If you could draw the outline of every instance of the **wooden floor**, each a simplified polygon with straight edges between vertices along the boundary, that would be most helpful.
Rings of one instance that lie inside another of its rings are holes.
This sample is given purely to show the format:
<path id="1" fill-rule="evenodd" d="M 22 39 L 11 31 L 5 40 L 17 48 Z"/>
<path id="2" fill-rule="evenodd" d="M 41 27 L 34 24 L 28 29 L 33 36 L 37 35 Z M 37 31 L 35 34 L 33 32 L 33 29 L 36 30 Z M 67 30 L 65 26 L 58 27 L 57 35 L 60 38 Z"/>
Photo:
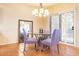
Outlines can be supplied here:
<path id="1" fill-rule="evenodd" d="M 23 52 L 23 44 L 8 44 L 10 45 L 6 45 L 0 46 L 0 56 L 25 56 L 23 55 L 28 56 L 50 56 L 50 51 L 49 50 L 41 52 L 40 50 L 36 51 L 34 48 L 34 46 L 32 45 L 26 47 L 27 49 L 27 54 L 26 51 L 24 55 Z M 56 54 L 54 55 L 65 56 L 79 56 L 79 48 L 70 46 L 64 44 L 60 44 L 60 54 Z"/>

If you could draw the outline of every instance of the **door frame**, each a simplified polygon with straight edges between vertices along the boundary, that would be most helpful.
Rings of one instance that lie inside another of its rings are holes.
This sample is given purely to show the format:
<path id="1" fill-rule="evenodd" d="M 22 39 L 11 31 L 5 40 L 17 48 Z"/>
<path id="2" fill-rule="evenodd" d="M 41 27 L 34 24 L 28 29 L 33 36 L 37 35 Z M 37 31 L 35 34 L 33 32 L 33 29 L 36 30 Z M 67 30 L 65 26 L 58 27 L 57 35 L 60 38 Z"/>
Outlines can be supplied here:
<path id="1" fill-rule="evenodd" d="M 20 39 L 19 41 L 20 37 L 20 21 L 29 22 L 31 22 L 32 24 L 32 35 L 33 37 L 33 21 L 25 20 L 19 19 L 18 22 L 18 43 L 20 43 Z"/>
<path id="2" fill-rule="evenodd" d="M 50 16 L 50 24 L 49 22 L 50 30 L 50 34 L 51 32 L 51 27 L 52 21 L 51 23 L 52 18 L 51 20 L 52 16 L 59 15 L 60 16 L 59 19 L 60 24 L 59 22 L 60 30 L 62 28 L 61 23 L 62 23 L 61 16 L 62 14 L 70 12 L 73 12 L 73 16 L 74 14 L 73 19 L 73 24 L 74 28 L 73 32 L 74 30 L 73 35 L 73 43 L 65 42 L 63 43 L 74 44 L 75 44 L 75 26 L 74 22 L 75 18 L 75 10 L 69 10 L 64 12 L 58 13 L 56 13 Z M 64 41 L 61 41 L 61 38 L 60 41 L 62 42 Z M 60 23 L 60 21 L 61 21 L 61 22 Z M 62 33 L 61 34 L 62 36 Z"/>

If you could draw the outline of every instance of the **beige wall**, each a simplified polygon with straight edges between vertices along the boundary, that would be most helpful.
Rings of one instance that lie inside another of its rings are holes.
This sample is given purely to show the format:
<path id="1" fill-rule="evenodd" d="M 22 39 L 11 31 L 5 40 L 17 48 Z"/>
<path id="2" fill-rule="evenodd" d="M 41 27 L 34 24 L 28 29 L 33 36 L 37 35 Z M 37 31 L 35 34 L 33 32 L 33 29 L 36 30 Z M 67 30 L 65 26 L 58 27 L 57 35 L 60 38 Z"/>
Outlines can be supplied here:
<path id="1" fill-rule="evenodd" d="M 30 20 L 34 22 L 34 26 L 33 24 L 34 30 L 33 28 L 34 32 L 38 32 L 38 29 L 41 28 L 42 22 L 41 24 L 42 21 L 40 20 L 43 20 L 32 16 L 32 10 L 36 7 L 32 7 L 24 4 L 0 4 L 0 45 L 14 43 L 18 42 L 18 19 L 26 20 Z"/>

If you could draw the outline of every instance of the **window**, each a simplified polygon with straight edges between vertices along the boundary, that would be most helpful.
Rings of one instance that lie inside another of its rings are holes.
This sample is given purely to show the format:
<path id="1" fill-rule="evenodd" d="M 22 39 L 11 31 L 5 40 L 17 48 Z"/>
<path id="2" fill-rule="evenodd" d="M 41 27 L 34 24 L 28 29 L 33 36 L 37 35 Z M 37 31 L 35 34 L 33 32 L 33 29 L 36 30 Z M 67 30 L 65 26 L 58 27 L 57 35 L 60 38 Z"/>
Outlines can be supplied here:
<path id="1" fill-rule="evenodd" d="M 66 13 L 61 14 L 61 19 L 62 21 L 61 26 L 62 34 L 61 41 L 68 42 L 69 43 L 73 43 L 74 41 L 73 42 L 74 38 L 73 39 L 74 35 L 74 27 L 73 23 L 74 17 L 74 13 L 71 11 Z"/>
<path id="2" fill-rule="evenodd" d="M 52 33 L 54 29 L 59 29 L 59 15 L 55 15 L 51 17 L 51 33 Z"/>
<path id="3" fill-rule="evenodd" d="M 58 15 L 55 15 L 51 16 L 51 24 L 50 22 L 51 26 L 51 33 L 52 33 L 54 29 L 60 29 L 61 31 L 61 41 L 68 43 L 74 43 L 74 26 L 73 22 L 74 18 L 74 12 L 73 11 L 62 13 Z"/>

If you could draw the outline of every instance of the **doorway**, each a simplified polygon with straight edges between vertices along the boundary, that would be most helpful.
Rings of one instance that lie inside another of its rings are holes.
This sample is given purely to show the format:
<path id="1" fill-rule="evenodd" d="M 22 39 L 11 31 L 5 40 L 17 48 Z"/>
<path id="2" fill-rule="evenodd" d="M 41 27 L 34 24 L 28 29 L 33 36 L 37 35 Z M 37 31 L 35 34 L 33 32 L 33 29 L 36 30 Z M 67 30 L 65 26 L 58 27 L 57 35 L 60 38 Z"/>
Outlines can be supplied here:
<path id="1" fill-rule="evenodd" d="M 33 35 L 33 21 L 25 20 L 19 20 L 18 23 L 18 37 L 19 43 L 23 43 L 24 42 L 23 29 L 24 28 L 26 33 L 32 33 Z"/>
<path id="2" fill-rule="evenodd" d="M 74 44 L 74 12 L 72 11 L 68 11 L 70 12 L 67 12 L 55 15 L 51 16 L 51 24 L 50 22 L 51 26 L 51 34 L 53 30 L 56 29 L 60 29 L 61 31 L 61 37 L 60 41 L 67 43 Z"/>
<path id="3" fill-rule="evenodd" d="M 72 11 L 64 13 L 61 15 L 61 28 L 62 34 L 61 41 L 73 44 L 74 42 L 74 12 Z"/>

